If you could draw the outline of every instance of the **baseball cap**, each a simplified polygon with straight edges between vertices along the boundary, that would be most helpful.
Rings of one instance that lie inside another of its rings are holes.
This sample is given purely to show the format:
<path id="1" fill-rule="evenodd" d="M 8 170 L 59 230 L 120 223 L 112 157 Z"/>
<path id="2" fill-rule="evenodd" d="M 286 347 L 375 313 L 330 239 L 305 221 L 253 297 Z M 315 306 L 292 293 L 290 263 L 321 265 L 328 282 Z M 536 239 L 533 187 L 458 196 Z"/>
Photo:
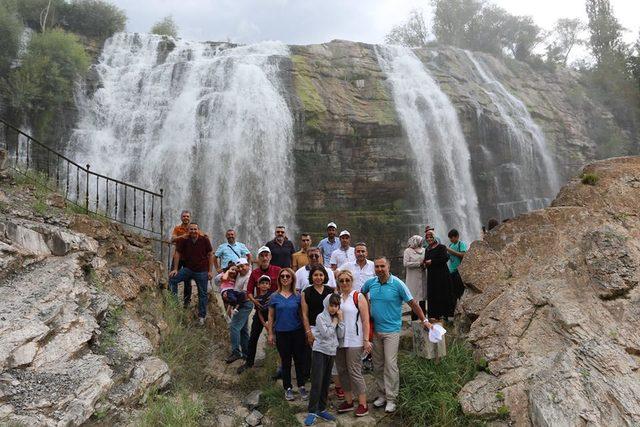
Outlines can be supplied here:
<path id="1" fill-rule="evenodd" d="M 249 264 L 247 259 L 243 257 L 241 258 L 240 258 L 236 261 L 235 265 L 238 265 L 236 266 L 242 265 Z"/>
<path id="2" fill-rule="evenodd" d="M 267 252 L 271 253 L 270 249 L 266 246 L 261 246 L 263 247 L 260 247 L 257 253 L 258 253 L 258 255 L 263 252 Z"/>
<path id="3" fill-rule="evenodd" d="M 426 225 L 425 230 L 425 232 L 431 230 L 435 230 L 433 226 L 430 225 Z"/>
<path id="4" fill-rule="evenodd" d="M 270 283 L 271 279 L 270 276 L 266 275 L 262 275 L 258 280 L 258 283 L 264 281 L 269 281 Z"/>
<path id="5" fill-rule="evenodd" d="M 350 236 L 350 233 L 346 230 L 344 230 L 340 232 L 339 237 L 341 237 L 345 235 Z"/>
<path id="6" fill-rule="evenodd" d="M 327 224 L 327 228 L 334 227 L 332 228 L 337 228 L 336 224 L 333 222 L 331 222 Z"/>

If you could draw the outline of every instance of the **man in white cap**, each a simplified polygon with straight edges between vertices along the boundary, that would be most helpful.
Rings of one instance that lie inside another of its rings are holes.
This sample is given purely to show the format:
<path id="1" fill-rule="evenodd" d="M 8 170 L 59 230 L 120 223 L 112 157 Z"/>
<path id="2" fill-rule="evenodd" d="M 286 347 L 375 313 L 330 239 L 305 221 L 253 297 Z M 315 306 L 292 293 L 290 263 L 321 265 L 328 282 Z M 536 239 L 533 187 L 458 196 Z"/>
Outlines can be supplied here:
<path id="1" fill-rule="evenodd" d="M 348 262 L 352 262 L 356 260 L 354 248 L 350 246 L 350 234 L 346 229 L 340 232 L 339 238 L 340 242 L 340 247 L 333 251 L 331 255 L 330 260 L 331 269 L 335 271 L 337 267 L 342 265 Z"/>
<path id="2" fill-rule="evenodd" d="M 269 248 L 265 246 L 258 249 L 257 257 L 258 267 L 251 272 L 247 286 L 247 295 L 257 310 L 260 310 L 262 307 L 259 301 L 255 299 L 255 292 L 258 281 L 262 275 L 268 275 L 271 279 L 271 286 L 270 290 L 275 292 L 277 289 L 277 278 L 281 268 L 271 264 L 271 252 Z"/>
<path id="3" fill-rule="evenodd" d="M 323 258 L 323 264 L 326 269 L 331 267 L 330 259 L 332 254 L 340 245 L 340 241 L 336 237 L 337 227 L 334 222 L 327 223 L 327 237 L 324 238 L 319 242 L 318 247 L 320 248 L 321 254 Z"/>

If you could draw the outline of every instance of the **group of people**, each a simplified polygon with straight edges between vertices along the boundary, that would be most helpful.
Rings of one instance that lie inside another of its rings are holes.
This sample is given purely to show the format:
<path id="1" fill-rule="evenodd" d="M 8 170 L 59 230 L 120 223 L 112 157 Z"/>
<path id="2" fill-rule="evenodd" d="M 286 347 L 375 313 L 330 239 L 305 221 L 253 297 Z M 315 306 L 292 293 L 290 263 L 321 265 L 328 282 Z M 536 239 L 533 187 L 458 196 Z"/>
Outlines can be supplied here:
<path id="1" fill-rule="evenodd" d="M 351 246 L 351 234 L 345 229 L 338 234 L 335 222 L 327 223 L 327 235 L 314 247 L 309 233 L 300 234 L 300 249 L 296 251 L 283 226 L 276 227 L 274 238 L 256 251 L 254 259 L 246 246 L 236 240 L 235 231 L 230 229 L 225 234 L 226 241 L 214 251 L 209 239 L 191 219 L 190 211 L 182 211 L 180 224 L 173 229 L 172 238 L 175 248 L 169 279 L 169 290 L 176 296 L 179 282 L 185 283 L 184 304 L 188 306 L 191 295 L 191 280 L 195 281 L 198 291 L 198 320 L 202 325 L 206 316 L 208 280 L 214 281 L 228 310 L 231 350 L 227 364 L 243 358 L 245 363 L 237 369 L 239 373 L 253 367 L 259 338 L 265 328 L 268 335 L 267 343 L 277 348 L 281 364 L 280 368 L 285 400 L 295 400 L 290 369 L 295 368 L 297 391 L 300 398 L 309 402 L 305 425 L 312 425 L 318 417 L 327 420 L 336 419 L 327 409 L 329 386 L 333 379 L 336 396 L 343 401 L 337 409 L 338 413 L 354 411 L 356 416 L 368 415 L 367 391 L 363 375 L 363 360 L 371 356 L 378 394 L 372 405 L 394 413 L 399 389 L 399 374 L 397 360 L 404 303 L 411 308 L 412 319 L 419 320 L 425 329 L 432 329 L 432 323 L 452 315 L 452 306 L 463 288 L 456 270 L 467 248 L 454 229 L 449 234 L 451 244 L 447 247 L 439 243 L 432 227 L 426 227 L 425 238 L 413 236 L 404 255 L 407 284 L 390 273 L 390 261 L 383 256 L 369 261 L 367 246 L 363 241 Z M 306 384 L 310 379 L 311 389 L 307 391 Z"/>

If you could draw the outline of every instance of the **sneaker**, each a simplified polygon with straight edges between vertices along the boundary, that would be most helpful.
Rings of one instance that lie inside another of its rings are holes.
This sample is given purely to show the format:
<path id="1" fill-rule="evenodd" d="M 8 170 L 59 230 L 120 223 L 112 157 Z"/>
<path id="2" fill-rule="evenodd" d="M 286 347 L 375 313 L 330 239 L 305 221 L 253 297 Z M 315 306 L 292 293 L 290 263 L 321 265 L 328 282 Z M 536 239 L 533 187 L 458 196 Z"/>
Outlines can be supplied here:
<path id="1" fill-rule="evenodd" d="M 386 398 L 382 396 L 379 396 L 373 403 L 373 404 L 375 408 L 379 408 L 383 407 L 386 403 Z"/>
<path id="2" fill-rule="evenodd" d="M 309 413 L 305 419 L 304 420 L 304 425 L 306 426 L 310 426 L 314 424 L 315 423 L 318 416 L 319 415 L 317 415 L 313 413 Z"/>
<path id="3" fill-rule="evenodd" d="M 320 412 L 316 415 L 327 421 L 335 421 L 336 419 L 336 417 L 329 413 L 329 412 L 325 410 Z"/>
<path id="4" fill-rule="evenodd" d="M 385 409 L 385 412 L 388 413 L 392 413 L 396 411 L 396 404 L 393 402 L 387 402 Z"/>
<path id="5" fill-rule="evenodd" d="M 335 389 L 335 393 L 337 398 L 341 400 L 344 399 L 345 395 L 344 391 L 341 387 L 337 387 L 336 385 Z"/>
<path id="6" fill-rule="evenodd" d="M 226 364 L 230 364 L 240 359 L 242 359 L 242 355 L 236 352 L 232 352 L 225 360 Z"/>
<path id="7" fill-rule="evenodd" d="M 288 388 L 285 393 L 285 399 L 288 401 L 292 401 L 295 399 L 293 394 L 293 390 L 290 388 Z"/>
<path id="8" fill-rule="evenodd" d="M 355 416 L 360 417 L 364 416 L 369 414 L 368 407 L 369 406 L 364 406 L 360 404 L 357 408 L 355 412 Z"/>
<path id="9" fill-rule="evenodd" d="M 249 365 L 245 363 L 246 364 L 244 364 L 237 368 L 236 372 L 238 373 L 236 374 L 241 374 L 248 369 L 250 369 L 252 366 Z"/>
<path id="10" fill-rule="evenodd" d="M 298 388 L 298 392 L 300 395 L 302 400 L 308 400 L 309 397 L 308 392 L 307 392 L 305 387 L 303 386 Z"/>
<path id="11" fill-rule="evenodd" d="M 351 403 L 344 401 L 346 402 L 343 402 L 338 406 L 337 411 L 339 413 L 345 413 L 353 410 L 354 409 L 354 405 L 353 402 L 349 402 Z"/>
<path id="12" fill-rule="evenodd" d="M 203 317 L 199 317 L 198 323 L 199 321 L 199 326 L 204 326 L 205 324 L 205 318 Z"/>

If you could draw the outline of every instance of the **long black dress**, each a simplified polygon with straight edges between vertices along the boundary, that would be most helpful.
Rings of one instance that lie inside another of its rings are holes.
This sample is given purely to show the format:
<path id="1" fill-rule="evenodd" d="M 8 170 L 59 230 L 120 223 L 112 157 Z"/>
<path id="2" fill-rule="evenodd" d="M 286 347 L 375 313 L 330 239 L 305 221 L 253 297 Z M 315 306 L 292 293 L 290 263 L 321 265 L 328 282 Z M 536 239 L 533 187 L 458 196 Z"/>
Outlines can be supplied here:
<path id="1" fill-rule="evenodd" d="M 446 317 L 449 313 L 452 289 L 450 275 L 447 263 L 449 258 L 446 247 L 442 244 L 438 244 L 434 247 L 426 247 L 425 260 L 431 260 L 431 264 L 427 268 L 427 308 L 429 317 L 439 319 Z"/>

